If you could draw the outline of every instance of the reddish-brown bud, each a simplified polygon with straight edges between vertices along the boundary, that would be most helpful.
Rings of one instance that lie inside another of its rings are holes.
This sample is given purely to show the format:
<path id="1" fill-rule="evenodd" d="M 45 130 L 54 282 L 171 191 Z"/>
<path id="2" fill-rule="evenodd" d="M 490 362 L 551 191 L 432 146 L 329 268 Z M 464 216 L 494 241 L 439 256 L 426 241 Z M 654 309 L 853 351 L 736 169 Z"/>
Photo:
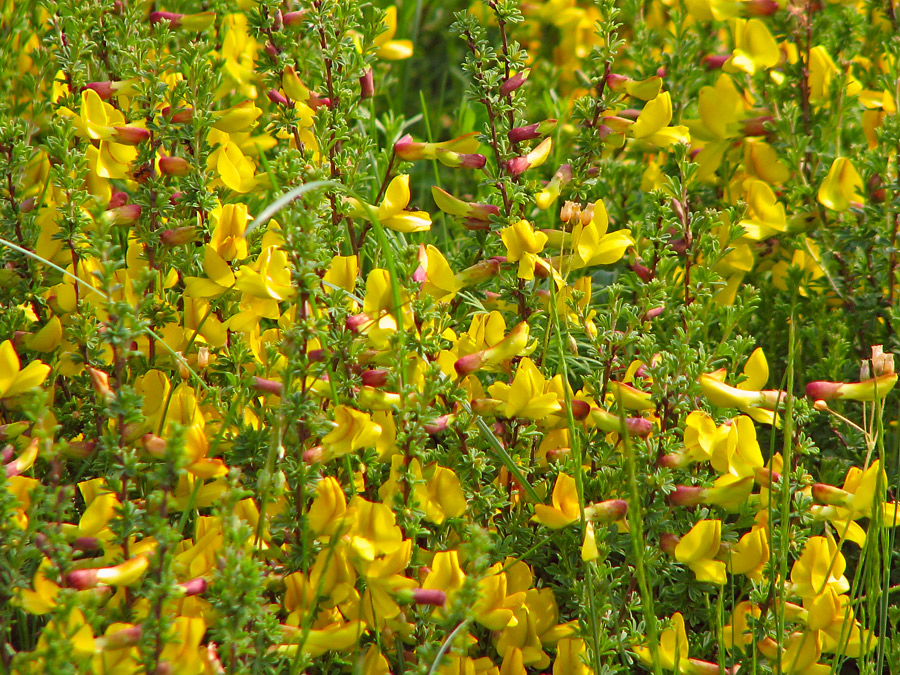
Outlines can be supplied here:
<path id="1" fill-rule="evenodd" d="M 180 584 L 180 586 L 185 596 L 190 596 L 199 595 L 205 592 L 208 586 L 208 582 L 203 578 L 199 577 Z"/>
<path id="2" fill-rule="evenodd" d="M 360 86 L 360 99 L 365 100 L 371 98 L 375 95 L 374 76 L 373 70 L 371 67 L 359 78 Z"/>
<path id="3" fill-rule="evenodd" d="M 164 21 L 168 21 L 171 27 L 174 28 L 181 26 L 181 21 L 184 16 L 183 14 L 165 11 L 154 11 L 148 17 L 151 25 Z"/>
<path id="4" fill-rule="evenodd" d="M 499 92 L 502 96 L 508 95 L 522 86 L 527 79 L 531 69 L 525 69 L 513 75 L 503 82 L 500 87 Z"/>
<path id="5" fill-rule="evenodd" d="M 281 20 L 284 26 L 287 27 L 298 26 L 302 24 L 304 16 L 308 12 L 306 9 L 284 13 L 281 16 Z"/>
<path id="6" fill-rule="evenodd" d="M 389 373 L 386 369 L 371 369 L 361 372 L 361 379 L 364 386 L 376 387 L 380 387 L 385 385 L 387 381 Z"/>
<path id="7" fill-rule="evenodd" d="M 621 499 L 611 499 L 591 505 L 585 508 L 585 513 L 586 517 L 593 521 L 609 523 L 623 518 L 627 513 L 628 509 L 628 505 L 626 501 Z"/>
<path id="8" fill-rule="evenodd" d="M 639 262 L 635 261 L 631 266 L 631 268 L 640 279 L 646 283 L 649 283 L 653 278 L 653 274 L 651 270 Z"/>
<path id="9" fill-rule="evenodd" d="M 276 89 L 271 89 L 267 91 L 267 96 L 271 102 L 285 107 L 289 106 L 289 102 L 286 96 L 280 91 Z"/>
<path id="10" fill-rule="evenodd" d="M 371 317 L 364 313 L 348 316 L 345 322 L 345 327 L 352 332 L 357 333 L 362 332 L 363 328 L 368 325 L 371 325 L 372 321 Z"/>
<path id="11" fill-rule="evenodd" d="M 807 396 L 815 400 L 823 400 L 825 401 L 834 400 L 840 397 L 841 383 L 826 381 L 813 381 L 806 385 L 805 392 Z"/>
<path id="12" fill-rule="evenodd" d="M 668 495 L 667 500 L 671 505 L 682 506 L 695 506 L 703 503 L 704 488 L 695 486 L 678 485 L 674 491 Z"/>
<path id="13" fill-rule="evenodd" d="M 124 125 L 112 127 L 115 142 L 127 145 L 137 145 L 150 139 L 151 135 L 150 130 L 135 126 Z"/>
<path id="14" fill-rule="evenodd" d="M 421 605 L 444 606 L 446 602 L 446 595 L 445 591 L 437 589 L 425 589 L 419 588 L 412 591 L 414 604 Z"/>
<path id="15" fill-rule="evenodd" d="M 716 70 L 721 69 L 724 64 L 730 57 L 730 55 L 717 55 L 713 54 L 704 56 L 701 60 L 701 63 L 709 70 Z"/>
<path id="16" fill-rule="evenodd" d="M 116 208 L 107 209 L 102 216 L 104 222 L 110 225 L 125 225 L 133 223 L 140 217 L 142 210 L 141 206 L 136 204 L 127 204 Z"/>
<path id="17" fill-rule="evenodd" d="M 571 406 L 574 419 L 579 420 L 583 420 L 589 416 L 591 407 L 588 402 L 578 399 L 573 399 L 571 402 Z"/>
<path id="18" fill-rule="evenodd" d="M 852 494 L 842 489 L 827 484 L 817 483 L 811 487 L 812 498 L 818 503 L 835 506 L 846 506 L 852 497 Z"/>
<path id="19" fill-rule="evenodd" d="M 779 4 L 774 0 L 746 0 L 743 5 L 747 14 L 751 16 L 768 16 L 776 12 L 779 8 Z"/>
<path id="20" fill-rule="evenodd" d="M 427 434 L 434 435 L 447 430 L 451 421 L 454 419 L 454 415 L 445 414 L 428 423 L 423 423 L 423 428 Z"/>
<path id="21" fill-rule="evenodd" d="M 663 533 L 660 537 L 660 549 L 665 553 L 671 556 L 674 556 L 676 547 L 681 539 L 679 536 L 673 533 Z"/>
<path id="22" fill-rule="evenodd" d="M 161 174 L 165 176 L 184 176 L 189 174 L 191 170 L 191 164 L 184 158 L 171 156 L 162 156 L 159 160 L 158 165 Z"/>
<path id="23" fill-rule="evenodd" d="M 665 310 L 665 305 L 660 306 L 656 307 L 649 310 L 644 314 L 643 321 L 650 321 L 655 318 L 662 314 Z"/>
<path id="24" fill-rule="evenodd" d="M 771 131 L 765 128 L 766 123 L 772 122 L 775 119 L 769 115 L 762 115 L 760 116 L 745 119 L 741 123 L 742 132 L 744 136 L 766 136 L 771 135 Z"/>
<path id="25" fill-rule="evenodd" d="M 186 226 L 177 228 L 164 230 L 160 235 L 160 242 L 167 246 L 175 246 L 187 244 L 195 240 L 197 235 L 197 231 L 195 227 L 191 226 Z"/>
<path id="26" fill-rule="evenodd" d="M 254 376 L 254 388 L 261 393 L 272 394 L 277 396 L 281 396 L 283 392 L 283 384 L 280 382 L 256 376 Z"/>
<path id="27" fill-rule="evenodd" d="M 313 464 L 318 462 L 324 454 L 324 449 L 322 445 L 317 445 L 303 452 L 302 457 L 303 462 L 307 464 Z"/>

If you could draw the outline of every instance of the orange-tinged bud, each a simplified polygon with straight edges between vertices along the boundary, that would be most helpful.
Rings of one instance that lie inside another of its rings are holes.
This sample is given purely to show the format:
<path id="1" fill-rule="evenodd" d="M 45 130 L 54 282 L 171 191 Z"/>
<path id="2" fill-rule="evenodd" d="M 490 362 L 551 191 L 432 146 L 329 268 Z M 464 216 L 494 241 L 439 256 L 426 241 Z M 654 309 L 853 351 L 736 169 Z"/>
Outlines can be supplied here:
<path id="1" fill-rule="evenodd" d="M 162 459 L 165 455 L 167 445 L 165 439 L 148 432 L 141 438 L 142 446 L 147 453 L 158 459 Z"/>
<path id="2" fill-rule="evenodd" d="M 158 162 L 159 169 L 161 174 L 167 176 L 174 176 L 178 177 L 188 175 L 191 170 L 191 164 L 185 158 L 172 156 L 161 156 Z"/>
<path id="3" fill-rule="evenodd" d="M 611 499 L 585 507 L 585 517 L 593 521 L 607 523 L 613 522 L 622 518 L 627 514 L 628 509 L 628 505 L 626 501 L 619 499 Z"/>
<path id="4" fill-rule="evenodd" d="M 837 487 L 826 484 L 818 483 L 813 485 L 811 490 L 813 498 L 817 503 L 835 506 L 847 506 L 853 496 L 851 493 Z"/>
<path id="5" fill-rule="evenodd" d="M 151 134 L 150 131 L 141 127 L 125 125 L 111 127 L 112 140 L 118 143 L 126 145 L 137 145 L 150 139 Z"/>
<path id="6" fill-rule="evenodd" d="M 176 246 L 186 244 L 195 240 L 197 236 L 197 229 L 193 226 L 186 226 L 177 228 L 164 230 L 160 235 L 160 239 L 163 244 L 167 246 Z"/>
<path id="7" fill-rule="evenodd" d="M 105 399 L 112 399 L 114 394 L 109 385 L 108 374 L 104 371 L 88 366 L 87 368 L 91 381 L 95 393 Z"/>

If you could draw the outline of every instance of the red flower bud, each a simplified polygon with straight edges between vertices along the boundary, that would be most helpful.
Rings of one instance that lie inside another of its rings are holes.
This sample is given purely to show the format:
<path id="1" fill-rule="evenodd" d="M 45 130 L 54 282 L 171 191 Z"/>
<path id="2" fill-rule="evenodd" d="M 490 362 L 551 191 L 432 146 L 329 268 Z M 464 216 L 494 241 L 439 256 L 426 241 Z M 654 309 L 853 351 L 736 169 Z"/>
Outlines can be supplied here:
<path id="1" fill-rule="evenodd" d="M 102 217 L 105 222 L 110 225 L 124 225 L 133 223 L 140 217 L 142 210 L 141 206 L 136 204 L 127 204 L 121 206 L 106 210 Z"/>
<path id="2" fill-rule="evenodd" d="M 389 372 L 385 369 L 369 369 L 361 373 L 361 378 L 364 386 L 377 387 L 384 386 L 388 379 Z"/>
<path id="3" fill-rule="evenodd" d="M 208 582 L 204 579 L 199 577 L 180 584 L 180 586 L 185 596 L 190 596 L 199 595 L 205 592 L 208 586 Z"/>
<path id="4" fill-rule="evenodd" d="M 423 427 L 426 433 L 430 435 L 434 435 L 447 430 L 450 422 L 454 419 L 452 415 L 445 414 L 428 423 L 423 424 Z"/>
<path id="5" fill-rule="evenodd" d="M 499 92 L 502 96 L 507 96 L 522 86 L 527 79 L 530 73 L 530 69 L 525 69 L 513 75 L 503 82 L 500 87 Z"/>
<path id="6" fill-rule="evenodd" d="M 701 63 L 709 70 L 716 70 L 721 69 L 724 64 L 730 57 L 730 55 L 713 55 L 705 55 L 701 60 Z"/>
<path id="7" fill-rule="evenodd" d="M 779 9 L 778 3 L 774 0 L 748 0 L 744 3 L 744 7 L 747 14 L 753 16 L 767 16 L 772 14 Z"/>
<path id="8" fill-rule="evenodd" d="M 137 145 L 149 139 L 151 135 L 150 131 L 140 127 L 124 125 L 125 126 L 113 126 L 113 134 L 115 142 L 127 145 Z"/>
<path id="9" fill-rule="evenodd" d="M 371 98 L 375 95 L 374 76 L 373 68 L 369 67 L 363 76 L 359 78 L 360 86 L 360 99 L 365 100 Z"/>
<path id="10" fill-rule="evenodd" d="M 179 27 L 182 19 L 185 15 L 177 13 L 164 11 L 154 11 L 149 16 L 149 21 L 151 25 L 164 21 L 168 21 L 173 29 L 174 28 Z"/>
<path id="11" fill-rule="evenodd" d="M 254 388 L 258 391 L 262 393 L 272 394 L 277 396 L 281 396 L 283 392 L 283 383 L 255 376 L 254 376 Z"/>
<path id="12" fill-rule="evenodd" d="M 289 106 L 289 102 L 286 96 L 277 89 L 271 89 L 267 91 L 267 96 L 271 102 L 280 105 L 285 106 Z"/>
<path id="13" fill-rule="evenodd" d="M 435 589 L 427 589 L 417 588 L 412 591 L 414 604 L 421 605 L 444 606 L 446 602 L 446 594 L 443 590 Z"/>
<path id="14" fill-rule="evenodd" d="M 815 381 L 808 383 L 805 389 L 806 395 L 815 400 L 823 400 L 825 401 L 834 400 L 840 397 L 841 383 L 825 381 Z"/>
<path id="15" fill-rule="evenodd" d="M 670 493 L 667 498 L 668 502 L 672 505 L 681 506 L 695 506 L 701 504 L 703 501 L 704 488 L 693 486 L 678 485 L 674 492 Z"/>
<path id="16" fill-rule="evenodd" d="M 165 176 L 184 176 L 189 174 L 191 170 L 191 164 L 185 158 L 177 157 L 161 156 L 158 162 L 160 173 Z"/>
<path id="17" fill-rule="evenodd" d="M 284 26 L 298 26 L 302 24 L 304 17 L 308 10 L 299 10 L 297 11 L 288 12 L 281 15 L 281 20 Z"/>
<path id="18" fill-rule="evenodd" d="M 650 269 L 646 267 L 643 264 L 636 262 L 631 265 L 631 268 L 642 281 L 649 283 L 653 278 L 653 274 Z"/>
<path id="19" fill-rule="evenodd" d="M 663 552 L 671 556 L 674 556 L 676 547 L 681 539 L 678 535 L 671 533 L 663 533 L 660 537 L 660 547 Z"/>
<path id="20" fill-rule="evenodd" d="M 161 244 L 168 246 L 176 246 L 186 244 L 195 240 L 197 235 L 196 227 L 190 226 L 185 226 L 177 228 L 164 230 L 160 235 Z"/>
<path id="21" fill-rule="evenodd" d="M 578 399 L 573 399 L 571 402 L 572 411 L 574 419 L 578 420 L 582 420 L 588 417 L 591 408 L 588 402 Z"/>

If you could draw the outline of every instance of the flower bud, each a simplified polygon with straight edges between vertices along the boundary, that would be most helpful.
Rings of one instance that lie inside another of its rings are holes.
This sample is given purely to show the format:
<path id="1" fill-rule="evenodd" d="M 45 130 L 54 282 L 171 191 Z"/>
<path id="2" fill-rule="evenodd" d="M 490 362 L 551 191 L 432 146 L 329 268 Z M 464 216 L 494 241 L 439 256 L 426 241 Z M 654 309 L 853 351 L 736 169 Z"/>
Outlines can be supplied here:
<path id="1" fill-rule="evenodd" d="M 585 507 L 585 517 L 593 521 L 608 523 L 619 520 L 627 514 L 628 506 L 626 501 L 619 499 L 612 499 Z"/>
<path id="2" fill-rule="evenodd" d="M 303 452 L 302 457 L 303 462 L 307 464 L 313 464 L 318 462 L 324 454 L 324 449 L 322 445 L 317 445 Z"/>
<path id="3" fill-rule="evenodd" d="M 211 26 L 215 18 L 215 13 L 210 11 L 188 15 L 171 12 L 161 11 L 154 11 L 149 16 L 149 21 L 152 25 L 163 21 L 167 21 L 171 29 L 178 28 L 182 28 L 193 31 L 203 31 Z"/>
<path id="4" fill-rule="evenodd" d="M 766 136 L 771 135 L 771 131 L 765 128 L 765 124 L 774 121 L 773 117 L 769 115 L 765 115 L 744 119 L 741 123 L 742 132 L 744 136 Z"/>
<path id="5" fill-rule="evenodd" d="M 459 153 L 439 147 L 435 149 L 435 153 L 436 159 L 446 166 L 451 168 L 480 169 L 484 167 L 486 163 L 486 156 L 476 153 Z"/>
<path id="6" fill-rule="evenodd" d="M 152 433 L 148 432 L 142 437 L 141 442 L 143 449 L 149 454 L 157 459 L 161 459 L 165 457 L 167 443 L 164 439 Z"/>
<path id="7" fill-rule="evenodd" d="M 254 376 L 254 388 L 261 393 L 270 394 L 281 396 L 283 392 L 283 383 L 263 378 L 258 376 Z"/>
<path id="8" fill-rule="evenodd" d="M 109 651 L 120 650 L 135 646 L 139 643 L 142 635 L 142 626 L 132 626 L 117 631 L 105 636 L 98 637 L 94 639 L 95 649 L 102 651 Z"/>
<path id="9" fill-rule="evenodd" d="M 162 175 L 167 176 L 178 177 L 188 175 L 191 170 L 191 164 L 185 158 L 172 156 L 161 156 L 158 162 L 159 170 Z"/>
<path id="10" fill-rule="evenodd" d="M 816 503 L 837 506 L 847 506 L 853 496 L 851 493 L 837 487 L 826 484 L 816 483 L 811 487 L 812 496 Z"/>
<path id="11" fill-rule="evenodd" d="M 359 313 L 359 314 L 348 316 L 345 322 L 345 327 L 353 333 L 361 333 L 365 326 L 372 324 L 372 319 L 366 313 Z"/>
<path id="12" fill-rule="evenodd" d="M 701 487 L 693 486 L 678 485 L 674 491 L 667 496 L 667 500 L 671 505 L 680 506 L 695 506 L 703 503 L 703 498 L 705 489 Z"/>
<path id="13" fill-rule="evenodd" d="M 701 63 L 705 66 L 707 70 L 718 70 L 722 68 L 725 63 L 730 59 L 730 55 L 722 55 L 712 54 L 704 56 L 701 60 Z"/>
<path id="14" fill-rule="evenodd" d="M 885 373 L 874 378 L 854 383 L 842 383 L 826 381 L 815 381 L 808 384 L 805 390 L 806 395 L 815 400 L 829 401 L 839 399 L 846 399 L 860 401 L 872 401 L 883 398 L 896 384 L 898 377 L 896 373 Z"/>
<path id="15" fill-rule="evenodd" d="M 148 140 L 151 135 L 150 131 L 141 127 L 126 125 L 112 127 L 112 139 L 117 143 L 128 145 L 137 145 Z"/>
<path id="16" fill-rule="evenodd" d="M 363 76 L 359 78 L 360 86 L 360 99 L 365 100 L 371 98 L 375 95 L 374 76 L 373 70 L 370 66 L 366 71 Z"/>
<path id="17" fill-rule="evenodd" d="M 508 133 L 508 137 L 511 142 L 516 143 L 539 138 L 553 131 L 557 124 L 557 119 L 548 119 L 541 122 L 537 122 L 524 126 L 513 128 Z"/>
<path id="18" fill-rule="evenodd" d="M 183 583 L 179 585 L 185 597 L 203 594 L 207 589 L 208 583 L 202 576 Z"/>
<path id="19" fill-rule="evenodd" d="M 500 96 L 507 96 L 522 86 L 527 79 L 530 73 L 530 69 L 524 69 L 506 79 L 500 86 L 499 90 Z"/>
<path id="20" fill-rule="evenodd" d="M 675 549 L 682 538 L 673 533 L 663 533 L 660 537 L 660 547 L 663 552 L 674 557 L 675 553 Z"/>
<path id="21" fill-rule="evenodd" d="M 370 387 L 380 387 L 385 385 L 388 379 L 389 372 L 384 369 L 369 369 L 361 373 L 361 378 L 364 385 Z"/>
<path id="22" fill-rule="evenodd" d="M 446 603 L 446 592 L 439 589 L 427 589 L 417 588 L 412 590 L 412 603 L 419 605 L 426 605 L 443 607 Z"/>
<path id="23" fill-rule="evenodd" d="M 189 243 L 195 240 L 198 232 L 194 226 L 185 226 L 177 228 L 164 230 L 160 235 L 160 240 L 163 245 L 172 247 Z"/>
<path id="24" fill-rule="evenodd" d="M 276 89 L 269 89 L 267 92 L 267 96 L 269 100 L 273 103 L 287 107 L 290 103 L 286 96 Z"/>
<path id="25" fill-rule="evenodd" d="M 308 10 L 303 9 L 284 13 L 281 16 L 281 22 L 286 27 L 294 27 L 302 25 L 303 19 Z"/>
<path id="26" fill-rule="evenodd" d="M 445 414 L 428 423 L 423 424 L 423 428 L 428 435 L 435 435 L 447 430 L 450 424 L 455 418 L 453 415 Z"/>
<path id="27" fill-rule="evenodd" d="M 774 0 L 744 0 L 743 7 L 747 15 L 754 16 L 768 16 L 776 12 L 779 8 L 779 4 Z"/>
<path id="28" fill-rule="evenodd" d="M 114 398 L 114 394 L 109 385 L 108 376 L 107 372 L 88 366 L 85 368 L 88 371 L 93 389 L 98 396 L 107 400 Z"/>

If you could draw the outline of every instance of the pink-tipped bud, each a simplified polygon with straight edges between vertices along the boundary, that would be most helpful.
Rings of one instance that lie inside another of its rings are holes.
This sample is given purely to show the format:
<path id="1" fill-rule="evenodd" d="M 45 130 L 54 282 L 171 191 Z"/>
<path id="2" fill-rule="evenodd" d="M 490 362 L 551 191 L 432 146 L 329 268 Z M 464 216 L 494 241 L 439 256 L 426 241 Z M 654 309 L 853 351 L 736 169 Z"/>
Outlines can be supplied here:
<path id="1" fill-rule="evenodd" d="M 557 119 L 550 119 L 511 129 L 508 133 L 508 137 L 511 142 L 516 143 L 539 138 L 553 131 L 557 124 Z"/>
<path id="2" fill-rule="evenodd" d="M 278 105 L 281 105 L 286 107 L 289 106 L 289 102 L 286 96 L 280 91 L 276 89 L 271 89 L 267 91 L 267 96 L 270 101 Z"/>
<path id="3" fill-rule="evenodd" d="M 361 379 L 364 386 L 375 387 L 379 387 L 383 386 L 387 383 L 389 372 L 385 369 L 371 369 L 361 372 Z"/>
<path id="4" fill-rule="evenodd" d="M 449 428 L 449 424 L 453 421 L 454 416 L 449 414 L 445 414 L 428 423 L 423 424 L 423 427 L 426 433 L 430 435 L 435 435 L 444 432 Z"/>
<path id="5" fill-rule="evenodd" d="M 37 203 L 37 199 L 34 197 L 29 197 L 21 202 L 19 205 L 19 209 L 21 213 L 28 213 L 32 211 Z M 881 193 L 884 193 L 883 189 Z"/>
<path id="6" fill-rule="evenodd" d="M 484 365 L 485 360 L 484 352 L 476 352 L 462 357 L 455 362 L 454 367 L 459 377 L 462 378 L 478 370 Z"/>
<path id="7" fill-rule="evenodd" d="M 675 549 L 680 542 L 681 538 L 677 535 L 673 533 L 663 533 L 660 537 L 660 549 L 666 554 L 674 557 L 675 553 Z"/>
<path id="8" fill-rule="evenodd" d="M 161 459 L 165 456 L 167 444 L 164 439 L 152 433 L 147 432 L 143 435 L 141 442 L 143 449 L 149 454 L 157 459 Z"/>
<path id="9" fill-rule="evenodd" d="M 111 209 L 119 207 L 127 204 L 129 198 L 128 194 L 122 191 L 115 191 L 111 196 L 106 208 Z"/>
<path id="10" fill-rule="evenodd" d="M 137 645 L 141 639 L 142 633 L 142 626 L 132 626 L 117 631 L 108 635 L 100 637 L 95 639 L 95 645 L 100 647 L 103 652 L 125 649 Z"/>
<path id="11" fill-rule="evenodd" d="M 651 270 L 639 262 L 636 262 L 631 265 L 631 268 L 640 279 L 646 283 L 648 283 L 652 280 L 654 275 Z"/>
<path id="12" fill-rule="evenodd" d="M 707 70 L 719 70 L 730 57 L 730 55 L 720 55 L 712 54 L 704 56 L 701 60 L 701 63 L 705 66 Z"/>
<path id="13" fill-rule="evenodd" d="M 165 176 L 176 177 L 188 175 L 191 171 L 191 164 L 185 158 L 170 156 L 161 156 L 158 163 L 160 173 Z"/>
<path id="14" fill-rule="evenodd" d="M 471 285 L 483 282 L 498 275 L 500 271 L 500 264 L 495 260 L 483 260 L 457 274 L 455 279 L 465 287 Z"/>
<path id="15" fill-rule="evenodd" d="M 815 400 L 819 400 L 828 401 L 840 398 L 841 394 L 841 389 L 842 383 L 826 381 L 814 381 L 806 384 L 805 392 L 807 396 Z"/>
<path id="16" fill-rule="evenodd" d="M 107 100 L 115 94 L 116 88 L 113 86 L 117 83 L 110 81 L 106 81 L 104 82 L 92 82 L 85 85 L 82 89 L 85 90 L 92 90 L 103 100 Z"/>
<path id="17" fill-rule="evenodd" d="M 773 483 L 779 483 L 781 480 L 781 475 L 777 472 L 765 467 L 756 467 L 754 470 L 754 479 L 759 486 L 764 487 L 771 487 Z"/>
<path id="18" fill-rule="evenodd" d="M 170 122 L 175 123 L 186 123 L 191 121 L 193 117 L 193 110 L 189 109 L 173 110 L 170 106 L 166 106 L 162 111 L 163 116 L 169 119 Z"/>
<path id="19" fill-rule="evenodd" d="M 662 314 L 665 310 L 665 305 L 660 306 L 656 307 L 649 310 L 644 314 L 643 321 L 650 321 Z"/>
<path id="20" fill-rule="evenodd" d="M 769 115 L 764 115 L 745 119 L 741 123 L 742 132 L 744 136 L 764 136 L 771 135 L 771 131 L 765 128 L 766 123 L 772 122 L 775 119 Z"/>
<path id="21" fill-rule="evenodd" d="M 499 92 L 501 96 L 507 96 L 522 86 L 527 79 L 530 73 L 530 69 L 525 69 L 513 75 L 503 82 L 500 87 Z"/>
<path id="22" fill-rule="evenodd" d="M 591 505 L 585 508 L 585 513 L 586 517 L 593 521 L 604 523 L 609 523 L 622 519 L 627 513 L 628 509 L 628 505 L 625 500 L 617 499 L 611 499 Z"/>
<path id="23" fill-rule="evenodd" d="M 179 27 L 184 16 L 183 14 L 165 11 L 154 11 L 149 16 L 149 23 L 152 25 L 166 20 L 170 25 L 170 27 L 175 28 Z"/>
<path id="24" fill-rule="evenodd" d="M 114 141 L 121 144 L 130 145 L 137 145 L 150 139 L 151 135 L 150 130 L 135 126 L 124 125 L 122 126 L 116 126 L 112 127 Z"/>
<path id="25" fill-rule="evenodd" d="M 674 491 L 668 495 L 667 500 L 671 505 L 680 506 L 695 506 L 703 503 L 705 489 L 701 487 L 693 486 L 678 485 Z"/>
<path id="26" fill-rule="evenodd" d="M 125 225 L 130 224 L 138 220 L 141 214 L 142 210 L 141 206 L 136 204 L 128 204 L 121 206 L 106 210 L 102 217 L 103 221 L 109 225 Z"/>
<path id="27" fill-rule="evenodd" d="M 72 547 L 77 550 L 84 551 L 94 551 L 101 548 L 101 543 L 99 537 L 77 537 L 72 543 Z"/>
<path id="28" fill-rule="evenodd" d="M 89 366 L 85 369 L 88 371 L 93 389 L 97 395 L 105 399 L 112 399 L 114 394 L 109 385 L 108 374 L 104 371 Z"/>
<path id="29" fill-rule="evenodd" d="M 588 402 L 578 399 L 573 399 L 571 402 L 571 406 L 574 419 L 579 420 L 585 419 L 589 416 L 591 408 L 590 404 Z"/>
<path id="30" fill-rule="evenodd" d="M 776 12 L 779 8 L 779 4 L 774 0 L 748 0 L 744 2 L 744 8 L 747 14 L 751 16 L 768 16 Z"/>
<path id="31" fill-rule="evenodd" d="M 511 176 L 515 178 L 519 176 L 531 166 L 527 156 L 519 156 L 506 162 L 506 170 Z"/>
<path id="32" fill-rule="evenodd" d="M 370 66 L 361 78 L 359 78 L 360 88 L 360 99 L 365 100 L 371 98 L 375 95 L 374 74 L 373 70 Z"/>
<path id="33" fill-rule="evenodd" d="M 115 566 L 102 568 L 74 570 L 68 574 L 66 580 L 68 586 L 80 590 L 93 588 L 99 585 L 130 586 L 141 578 L 149 565 L 149 560 L 146 555 L 140 555 Z"/>
<path id="34" fill-rule="evenodd" d="M 281 16 L 281 22 L 286 27 L 300 26 L 307 12 L 305 9 L 284 13 Z"/>
<path id="35" fill-rule="evenodd" d="M 626 427 L 630 435 L 638 437 L 646 437 L 653 431 L 653 424 L 650 420 L 638 417 L 630 417 L 625 420 Z"/>
<path id="36" fill-rule="evenodd" d="M 185 596 L 193 596 L 203 594 L 207 589 L 208 583 L 202 576 L 183 583 L 179 585 Z"/>
<path id="37" fill-rule="evenodd" d="M 610 73 L 606 79 L 606 84 L 613 92 L 620 93 L 625 92 L 627 84 L 632 81 L 631 78 L 626 76 L 615 73 Z"/>
<path id="38" fill-rule="evenodd" d="M 320 445 L 316 445 L 303 452 L 301 457 L 304 463 L 309 464 L 314 464 L 320 461 L 320 460 L 324 454 L 324 447 Z"/>
<path id="39" fill-rule="evenodd" d="M 186 226 L 177 228 L 164 230 L 160 235 L 160 241 L 166 246 L 172 247 L 186 244 L 195 240 L 197 236 L 197 231 L 195 227 L 191 226 Z"/>
<path id="40" fill-rule="evenodd" d="M 811 487 L 812 496 L 816 503 L 837 506 L 847 506 L 854 495 L 842 489 L 827 484 L 817 483 Z"/>
<path id="41" fill-rule="evenodd" d="M 277 396 L 281 396 L 283 392 L 283 384 L 280 382 L 263 378 L 262 377 L 254 376 L 254 389 L 259 392 L 267 394 L 272 394 Z"/>
<path id="42" fill-rule="evenodd" d="M 345 327 L 352 332 L 359 333 L 363 331 L 365 327 L 372 324 L 372 318 L 364 313 L 348 316 L 345 322 Z"/>
<path id="43" fill-rule="evenodd" d="M 426 605 L 443 607 L 446 603 L 446 595 L 445 591 L 438 589 L 426 589 L 418 588 L 412 590 L 412 603 L 419 605 Z"/>
<path id="44" fill-rule="evenodd" d="M 452 168 L 475 169 L 475 170 L 482 169 L 486 163 L 486 156 L 476 153 L 459 153 L 438 147 L 435 150 L 436 159 L 446 166 Z"/>
<path id="45" fill-rule="evenodd" d="M 409 161 L 416 161 L 424 158 L 425 143 L 415 142 L 410 134 L 406 134 L 395 142 L 393 150 L 397 157 Z"/>

